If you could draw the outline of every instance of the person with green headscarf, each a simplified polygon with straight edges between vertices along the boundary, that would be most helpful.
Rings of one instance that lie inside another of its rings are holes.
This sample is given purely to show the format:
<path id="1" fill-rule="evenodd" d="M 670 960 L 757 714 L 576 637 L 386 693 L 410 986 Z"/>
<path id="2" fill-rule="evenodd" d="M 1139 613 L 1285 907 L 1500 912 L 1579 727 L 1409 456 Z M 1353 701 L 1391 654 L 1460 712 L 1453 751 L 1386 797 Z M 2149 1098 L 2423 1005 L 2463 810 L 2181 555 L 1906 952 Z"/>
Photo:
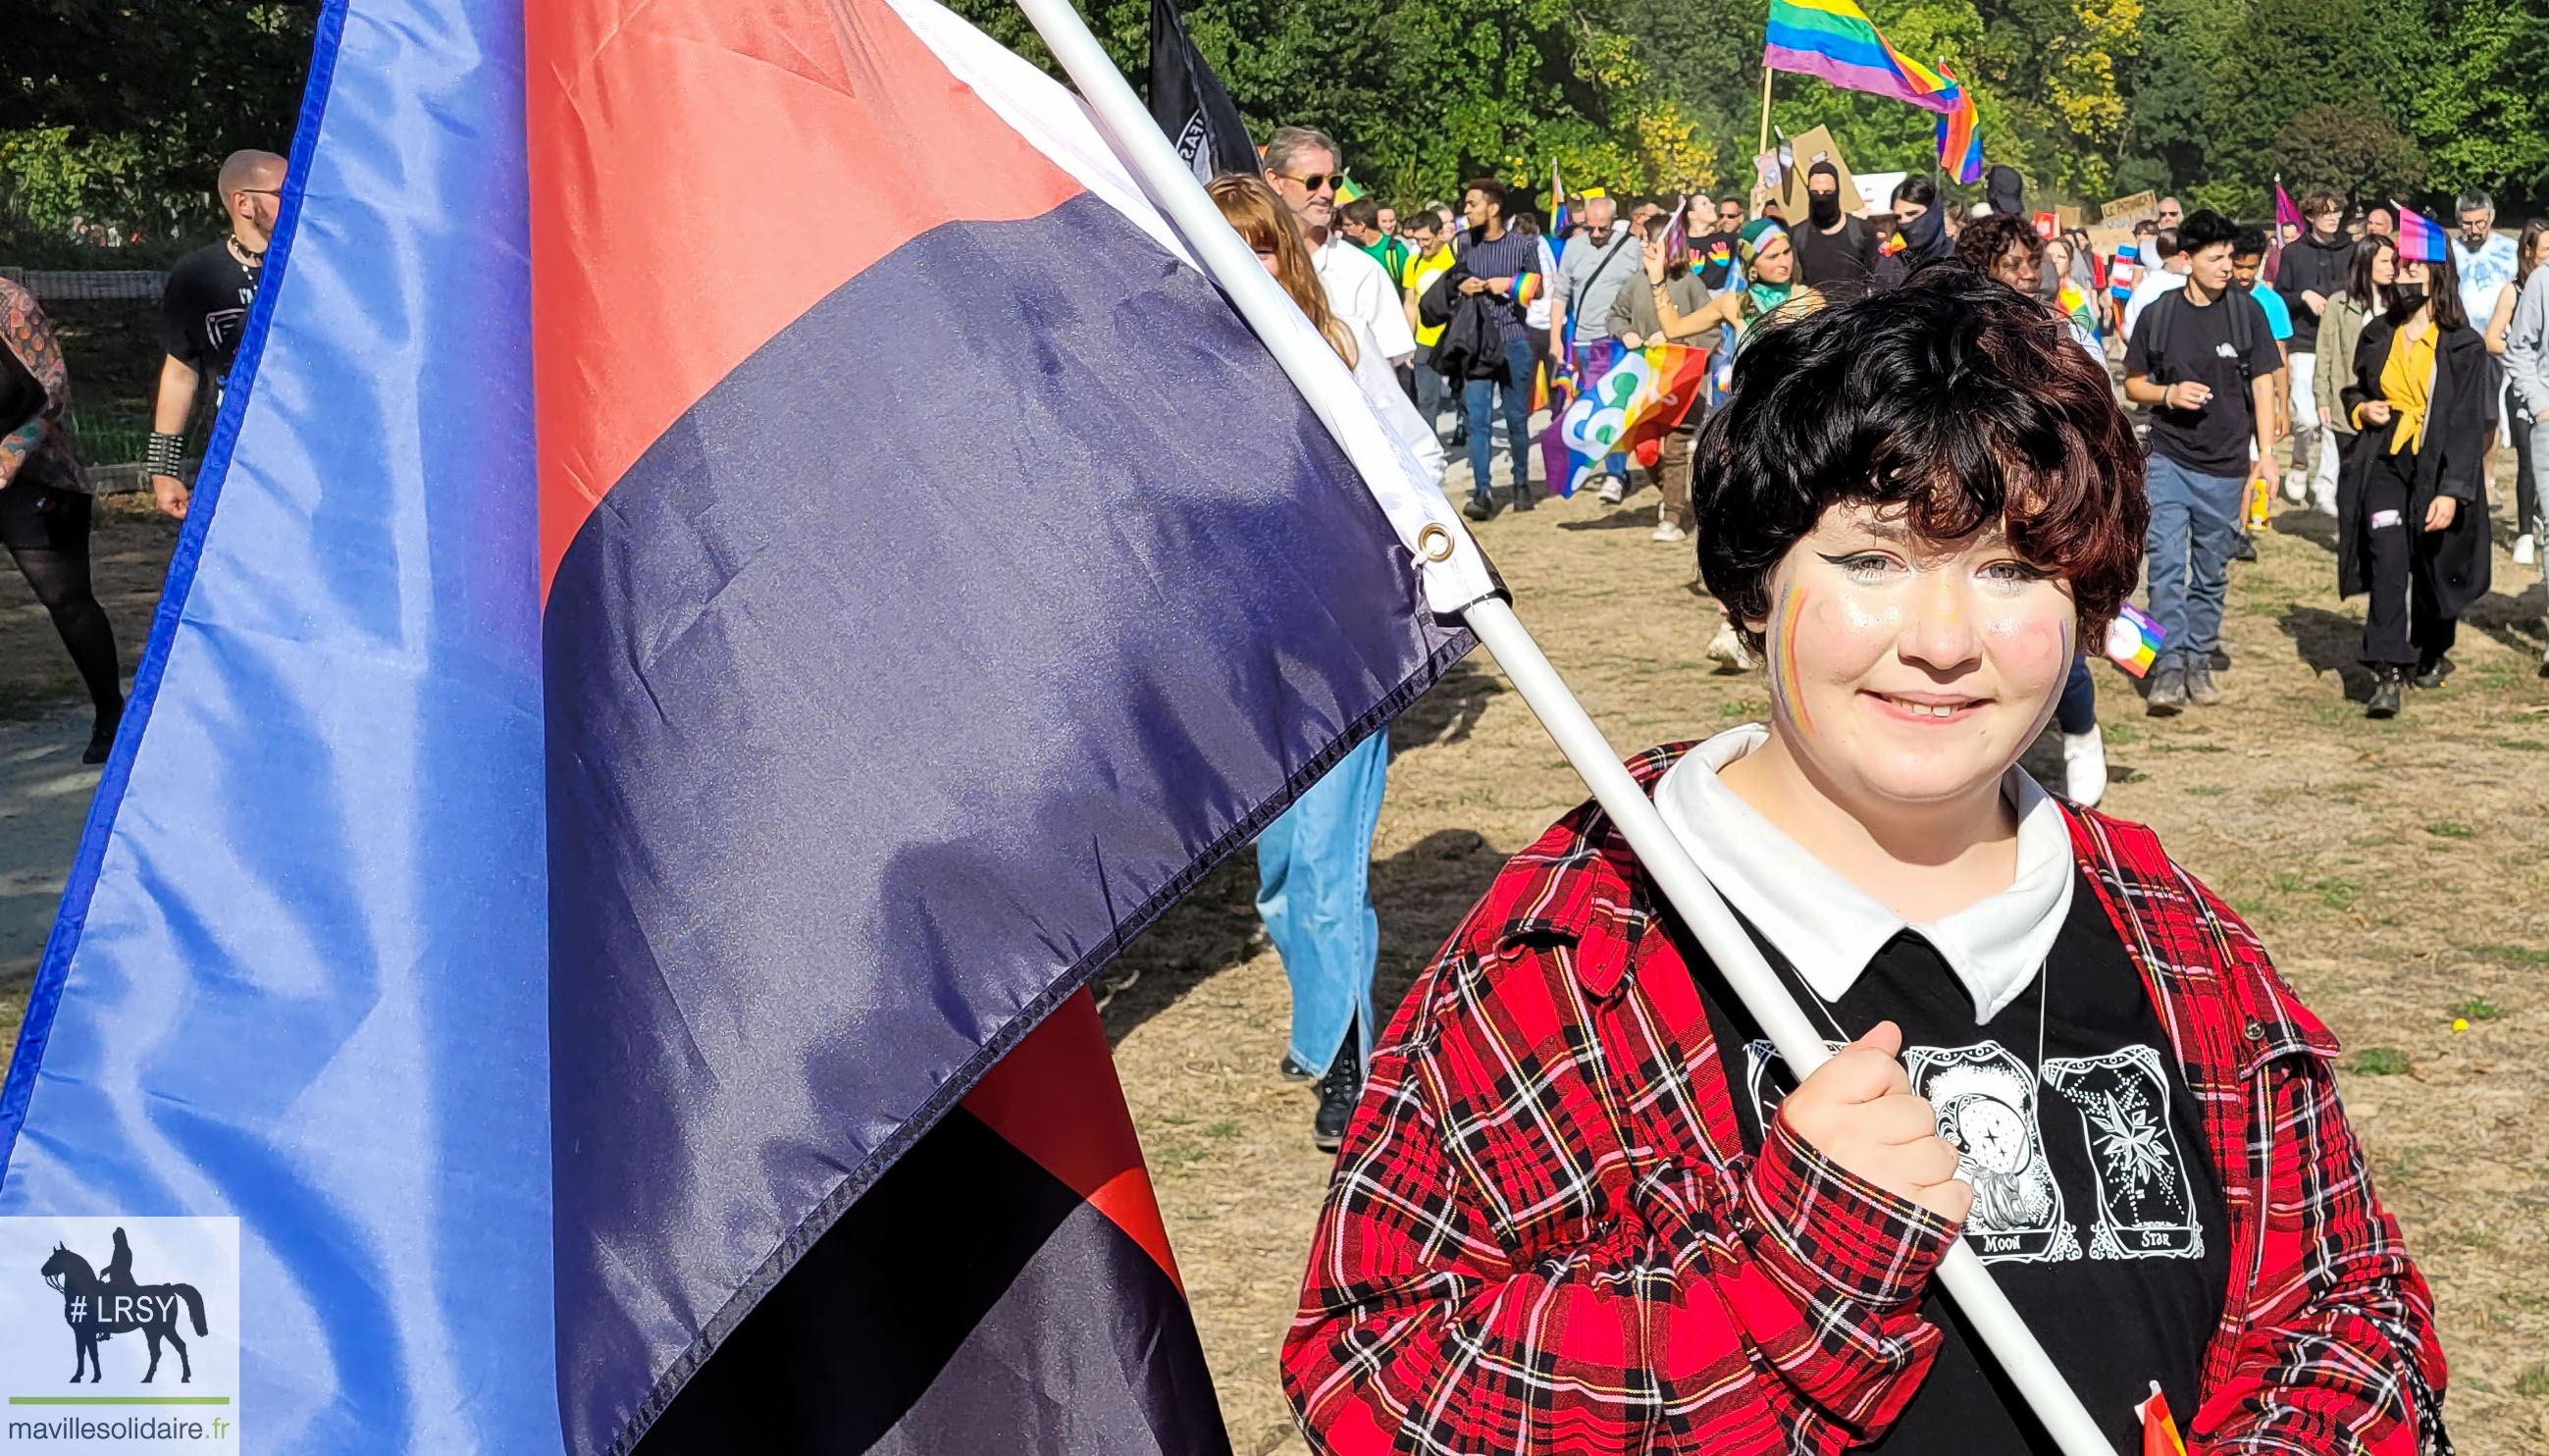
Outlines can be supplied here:
<path id="1" fill-rule="evenodd" d="M 1659 241 L 1645 244 L 1645 266 L 1664 340 L 1686 340 L 1722 326 L 1731 331 L 1739 348 L 1747 332 L 1764 318 L 1783 310 L 1794 316 L 1822 307 L 1821 294 L 1796 282 L 1796 256 L 1786 232 L 1776 221 L 1764 218 L 1747 223 L 1738 236 L 1737 250 L 1747 285 L 1724 293 L 1693 313 L 1678 309 L 1664 286 L 1668 259 Z"/>

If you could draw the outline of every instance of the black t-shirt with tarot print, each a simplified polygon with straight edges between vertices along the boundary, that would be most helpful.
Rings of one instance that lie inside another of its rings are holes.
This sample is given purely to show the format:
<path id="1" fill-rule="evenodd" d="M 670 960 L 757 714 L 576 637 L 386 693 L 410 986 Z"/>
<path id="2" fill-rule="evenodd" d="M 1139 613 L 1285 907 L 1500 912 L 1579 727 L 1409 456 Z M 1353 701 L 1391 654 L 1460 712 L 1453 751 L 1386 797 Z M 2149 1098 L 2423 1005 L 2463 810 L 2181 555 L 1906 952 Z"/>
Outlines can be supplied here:
<path id="1" fill-rule="evenodd" d="M 2230 1257 L 2223 1196 L 2192 1095 L 2137 969 L 2084 876 L 2040 977 L 1987 1023 L 1976 1026 L 1972 998 L 1931 944 L 1909 929 L 1888 942 L 1824 1019 L 1815 997 L 1770 944 L 1754 937 L 1813 1019 L 1857 1037 L 1884 1019 L 1898 1022 L 1914 1090 L 1931 1101 L 1977 1196 L 1964 1234 L 2119 1451 L 2140 1450 L 2139 1405 L 2157 1383 L 2182 1430 L 2193 1415 L 2203 1353 L 2222 1311 Z M 1931 1372 L 1893 1426 L 1866 1450 L 1913 1456 L 2058 1452 L 1950 1301 L 1934 1289 L 1922 1311 L 1944 1335 Z M 1748 1149 L 1758 1149 L 1762 1123 L 1795 1081 L 1704 955 L 1691 956 Z"/>

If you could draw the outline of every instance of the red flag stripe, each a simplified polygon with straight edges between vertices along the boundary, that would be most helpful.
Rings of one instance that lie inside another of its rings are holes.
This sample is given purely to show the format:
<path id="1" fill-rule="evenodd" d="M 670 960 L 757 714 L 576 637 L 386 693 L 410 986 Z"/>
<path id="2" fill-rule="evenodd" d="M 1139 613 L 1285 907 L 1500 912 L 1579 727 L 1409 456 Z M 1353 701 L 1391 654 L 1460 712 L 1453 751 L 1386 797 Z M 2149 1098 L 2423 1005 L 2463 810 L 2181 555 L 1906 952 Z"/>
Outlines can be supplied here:
<path id="1" fill-rule="evenodd" d="M 525 8 L 526 89 L 543 597 L 560 555 L 612 484 L 668 427 L 753 350 L 852 276 L 921 233 L 951 220 L 1008 221 L 1041 216 L 1083 188 L 1016 135 L 949 71 L 883 0 L 557 0 Z"/>
<path id="2" fill-rule="evenodd" d="M 986 1075 L 966 1098 L 965 1108 L 1088 1202 L 1146 1250 L 1182 1294 L 1182 1287 L 1093 999 L 1085 989 L 1068 1000 Z"/>

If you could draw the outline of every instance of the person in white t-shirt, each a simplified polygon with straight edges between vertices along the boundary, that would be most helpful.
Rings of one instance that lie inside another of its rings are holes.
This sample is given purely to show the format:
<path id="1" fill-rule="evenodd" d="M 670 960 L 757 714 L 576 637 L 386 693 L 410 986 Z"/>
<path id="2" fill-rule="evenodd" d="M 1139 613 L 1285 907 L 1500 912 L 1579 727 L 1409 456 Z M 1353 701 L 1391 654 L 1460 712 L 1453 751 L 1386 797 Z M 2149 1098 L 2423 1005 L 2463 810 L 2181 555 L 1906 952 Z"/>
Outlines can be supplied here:
<path id="1" fill-rule="evenodd" d="M 1404 315 L 1398 290 L 1379 263 L 1335 230 L 1336 190 L 1343 178 L 1336 143 L 1321 131 L 1287 126 L 1274 132 L 1264 152 L 1266 182 L 1291 211 L 1333 312 L 1362 325 L 1379 344 L 1385 365 L 1394 368 L 1411 360 L 1417 346 Z"/>

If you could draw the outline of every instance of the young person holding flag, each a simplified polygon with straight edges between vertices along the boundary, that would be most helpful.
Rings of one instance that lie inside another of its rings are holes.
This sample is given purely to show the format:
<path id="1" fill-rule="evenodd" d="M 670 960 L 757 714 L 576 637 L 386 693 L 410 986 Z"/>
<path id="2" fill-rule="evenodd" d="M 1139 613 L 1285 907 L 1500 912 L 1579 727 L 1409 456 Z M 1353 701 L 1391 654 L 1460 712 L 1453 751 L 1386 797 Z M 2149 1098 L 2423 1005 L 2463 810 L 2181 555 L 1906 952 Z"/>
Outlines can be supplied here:
<path id="1" fill-rule="evenodd" d="M 2254 934 L 2140 827 L 2059 805 L 2014 765 L 2052 710 L 2079 640 L 2099 638 L 2135 581 L 2143 507 L 2139 451 L 2107 378 L 2040 304 L 1954 267 L 1756 333 L 1737 361 L 1735 394 L 1695 444 L 1700 566 L 1708 586 L 1772 663 L 1769 721 L 1641 755 L 1633 773 L 1840 1052 L 1799 1084 L 1605 814 L 1584 805 L 1509 863 L 1400 1007 L 1347 1136 L 1282 1360 L 1286 1391 L 1315 1449 L 1338 1456 L 1426 1451 L 1536 1453 L 2020 1453 L 2045 1449 L 1932 1287 L 1935 1261 L 1967 1238 L 2119 1452 L 2183 1416 L 2196 1450 L 2346 1450 L 2408 1456 L 2439 1429 L 2444 1369 L 2427 1289 L 2380 1203 L 2334 1089 L 2335 1042 L 2276 975 Z"/>

